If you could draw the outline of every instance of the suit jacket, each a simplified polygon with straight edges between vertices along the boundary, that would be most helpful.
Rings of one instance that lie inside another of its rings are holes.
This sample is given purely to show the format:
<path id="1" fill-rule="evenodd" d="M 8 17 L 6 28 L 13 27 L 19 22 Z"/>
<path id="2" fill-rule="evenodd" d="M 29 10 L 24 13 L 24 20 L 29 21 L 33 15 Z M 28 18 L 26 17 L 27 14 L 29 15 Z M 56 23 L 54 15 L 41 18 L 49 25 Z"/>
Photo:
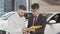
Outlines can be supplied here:
<path id="1" fill-rule="evenodd" d="M 36 31 L 30 33 L 33 34 L 44 34 L 44 30 L 46 25 L 46 19 L 43 15 L 39 14 L 39 15 L 36 22 L 36 26 L 42 26 L 42 28 L 36 29 Z M 32 26 L 33 26 L 33 21 L 34 17 L 33 16 L 29 18 L 28 24 L 28 28 Z"/>

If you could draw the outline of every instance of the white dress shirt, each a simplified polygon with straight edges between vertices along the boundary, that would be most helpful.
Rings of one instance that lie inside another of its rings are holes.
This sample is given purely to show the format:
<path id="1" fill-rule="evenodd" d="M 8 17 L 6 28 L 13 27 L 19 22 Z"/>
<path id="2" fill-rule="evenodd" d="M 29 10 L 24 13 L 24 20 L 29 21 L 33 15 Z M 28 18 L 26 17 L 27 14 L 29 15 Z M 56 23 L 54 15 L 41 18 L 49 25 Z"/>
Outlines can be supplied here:
<path id="1" fill-rule="evenodd" d="M 8 22 L 8 26 L 7 31 L 10 32 L 21 32 L 22 34 L 22 28 L 28 27 L 27 26 L 28 21 L 26 20 L 24 16 L 22 17 L 19 16 L 17 12 L 15 12 L 15 14 L 10 17 L 9 16 Z"/>

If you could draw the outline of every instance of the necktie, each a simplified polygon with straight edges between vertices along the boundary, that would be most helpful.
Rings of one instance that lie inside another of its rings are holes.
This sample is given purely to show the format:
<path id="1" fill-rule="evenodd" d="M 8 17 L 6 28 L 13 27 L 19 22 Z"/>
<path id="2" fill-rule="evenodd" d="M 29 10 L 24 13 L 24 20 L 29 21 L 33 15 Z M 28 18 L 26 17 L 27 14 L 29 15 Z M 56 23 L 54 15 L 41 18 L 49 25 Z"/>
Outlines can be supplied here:
<path id="1" fill-rule="evenodd" d="M 36 24 L 36 15 L 34 18 L 34 27 Z"/>

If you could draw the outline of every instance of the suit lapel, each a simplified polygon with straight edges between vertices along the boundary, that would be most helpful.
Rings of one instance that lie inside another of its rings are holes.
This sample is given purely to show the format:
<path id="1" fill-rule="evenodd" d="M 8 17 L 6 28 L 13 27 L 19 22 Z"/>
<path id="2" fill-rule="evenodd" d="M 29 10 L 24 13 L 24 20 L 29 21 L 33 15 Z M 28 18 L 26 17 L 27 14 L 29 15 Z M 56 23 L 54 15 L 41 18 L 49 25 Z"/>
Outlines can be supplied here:
<path id="1" fill-rule="evenodd" d="M 36 24 L 36 25 L 40 25 L 41 20 L 40 19 L 40 13 L 37 19 Z"/>
<path id="2" fill-rule="evenodd" d="M 41 21 L 40 17 L 41 19 L 40 13 L 37 19 L 36 24 L 36 25 L 40 25 Z M 34 17 L 32 17 L 30 18 L 31 22 L 30 23 L 32 27 L 33 25 L 33 23 Z"/>
<path id="3" fill-rule="evenodd" d="M 30 21 L 30 26 L 33 26 L 33 21 L 34 17 L 31 17 L 30 19 L 31 23 Z"/>

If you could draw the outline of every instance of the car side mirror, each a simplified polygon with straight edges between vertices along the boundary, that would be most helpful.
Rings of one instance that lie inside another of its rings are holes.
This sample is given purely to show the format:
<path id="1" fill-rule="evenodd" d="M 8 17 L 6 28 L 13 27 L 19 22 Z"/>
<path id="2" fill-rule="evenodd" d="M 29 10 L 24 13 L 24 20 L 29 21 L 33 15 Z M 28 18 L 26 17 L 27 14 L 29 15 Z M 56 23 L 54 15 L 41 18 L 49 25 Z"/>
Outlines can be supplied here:
<path id="1" fill-rule="evenodd" d="M 56 24 L 56 21 L 55 20 L 51 20 L 50 19 L 49 24 Z"/>

